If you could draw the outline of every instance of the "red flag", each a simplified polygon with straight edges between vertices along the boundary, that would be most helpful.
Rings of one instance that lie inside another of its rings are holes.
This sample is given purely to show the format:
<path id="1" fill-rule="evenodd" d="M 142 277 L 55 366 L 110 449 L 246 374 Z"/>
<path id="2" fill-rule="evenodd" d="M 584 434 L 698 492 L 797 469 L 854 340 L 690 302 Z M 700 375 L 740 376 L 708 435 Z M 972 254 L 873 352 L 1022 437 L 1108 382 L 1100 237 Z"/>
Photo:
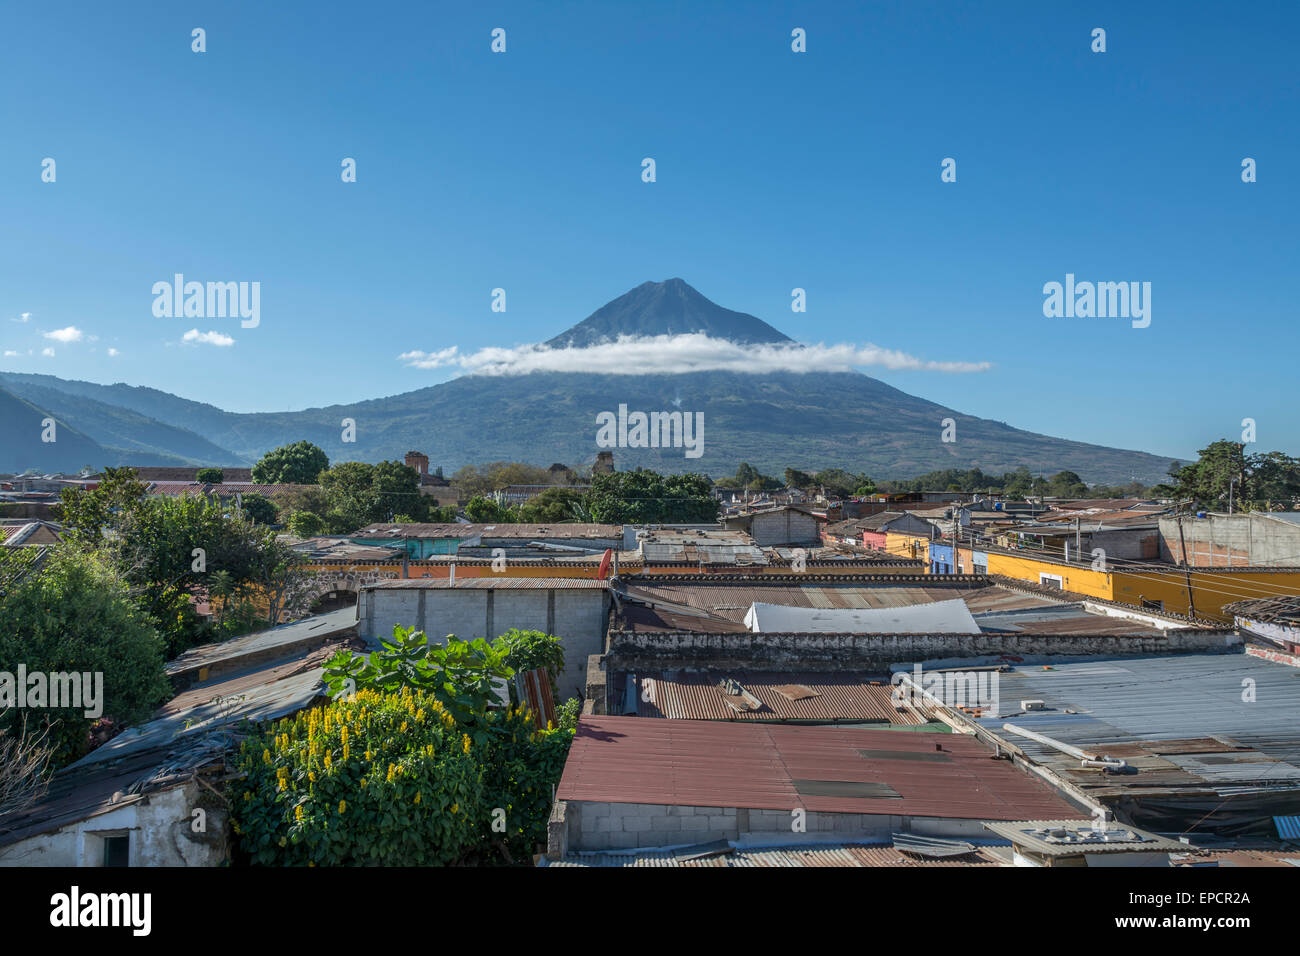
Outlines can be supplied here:
<path id="1" fill-rule="evenodd" d="M 597 578 L 599 580 L 605 580 L 607 576 L 612 559 L 613 553 L 612 549 L 607 549 L 604 554 L 600 563 Z"/>

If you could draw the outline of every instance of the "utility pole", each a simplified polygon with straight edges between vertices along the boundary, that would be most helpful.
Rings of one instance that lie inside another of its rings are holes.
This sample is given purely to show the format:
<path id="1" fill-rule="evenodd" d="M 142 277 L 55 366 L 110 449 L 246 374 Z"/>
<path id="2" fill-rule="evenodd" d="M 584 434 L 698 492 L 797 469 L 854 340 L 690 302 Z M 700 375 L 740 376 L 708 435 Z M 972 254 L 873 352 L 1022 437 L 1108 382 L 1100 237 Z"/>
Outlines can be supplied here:
<path id="1" fill-rule="evenodd" d="M 1228 512 L 1229 516 L 1233 514 L 1233 494 L 1234 486 L 1237 480 L 1235 477 L 1230 480 L 1229 493 Z"/>
<path id="2" fill-rule="evenodd" d="M 1184 567 L 1186 588 L 1189 606 L 1189 617 L 1195 617 L 1195 612 L 1193 595 L 1190 577 L 1190 573 L 1187 562 L 1186 549 L 1182 523 L 1181 504 L 1175 516 L 1178 526 L 1180 538 L 1180 547 L 1182 555 L 1182 563 Z"/>

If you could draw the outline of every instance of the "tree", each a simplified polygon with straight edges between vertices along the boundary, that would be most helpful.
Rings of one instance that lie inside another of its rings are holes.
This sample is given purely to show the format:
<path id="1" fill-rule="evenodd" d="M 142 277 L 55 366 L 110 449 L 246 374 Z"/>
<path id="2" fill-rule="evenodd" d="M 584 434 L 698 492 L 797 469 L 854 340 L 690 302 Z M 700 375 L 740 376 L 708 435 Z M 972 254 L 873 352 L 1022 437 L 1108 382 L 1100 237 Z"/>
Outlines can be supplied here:
<path id="1" fill-rule="evenodd" d="M 1271 506 L 1272 502 L 1290 504 L 1300 497 L 1300 460 L 1276 451 L 1246 456 L 1243 444 L 1219 439 L 1201 450 L 1197 461 L 1184 467 L 1171 466 L 1170 472 L 1176 497 L 1192 499 L 1207 507 L 1222 506 L 1226 509 L 1230 493 L 1235 507 L 1245 510 L 1258 505 Z"/>
<path id="2" fill-rule="evenodd" d="M 278 520 L 278 512 L 274 503 L 264 496 L 257 493 L 248 493 L 240 496 L 240 506 L 243 512 L 256 523 L 265 524 L 275 524 Z"/>
<path id="3" fill-rule="evenodd" d="M 299 510 L 291 513 L 288 520 L 289 530 L 296 536 L 300 538 L 311 538 L 319 535 L 325 530 L 325 521 L 319 516 L 309 511 Z"/>
<path id="4" fill-rule="evenodd" d="M 276 537 L 273 532 L 267 532 L 262 540 L 247 577 L 248 584 L 267 602 L 267 622 L 274 626 L 286 618 L 293 618 L 305 612 L 313 599 L 312 574 L 306 569 L 306 559 Z"/>
<path id="5" fill-rule="evenodd" d="M 811 474 L 791 468 L 786 468 L 783 476 L 786 487 L 802 490 L 809 487 L 814 484 L 813 477 Z"/>
<path id="6" fill-rule="evenodd" d="M 222 469 L 213 467 L 201 468 L 196 471 L 195 480 L 200 483 L 222 484 L 224 477 Z"/>
<path id="7" fill-rule="evenodd" d="M 373 504 L 371 514 L 374 521 L 394 520 L 397 514 L 404 513 L 416 520 L 423 520 L 429 498 L 421 494 L 419 472 L 403 463 L 395 461 L 382 461 L 375 466 L 372 475 Z"/>
<path id="8" fill-rule="evenodd" d="M 420 475 L 415 469 L 395 461 L 383 461 L 376 465 L 359 462 L 340 463 L 320 474 L 320 483 L 326 499 L 326 523 L 332 533 L 350 533 L 374 522 L 393 522 L 400 514 L 420 522 L 427 519 L 432 499 L 420 493 Z"/>
<path id="9" fill-rule="evenodd" d="M 456 471 L 450 480 L 463 496 L 486 496 L 512 485 L 542 484 L 554 484 L 553 474 L 547 469 L 516 462 L 497 461 L 475 466 L 467 465 Z"/>
<path id="10" fill-rule="evenodd" d="M 703 474 L 665 475 L 639 468 L 635 470 L 594 475 L 588 500 L 594 521 L 605 523 L 696 523 L 716 520 L 719 505 L 713 494 L 711 480 Z"/>
<path id="11" fill-rule="evenodd" d="M 360 462 L 346 462 L 336 465 L 320 474 L 320 484 L 327 497 L 329 510 L 325 519 L 332 533 L 350 533 L 375 521 L 376 503 L 373 489 L 374 475 L 374 466 Z"/>
<path id="12" fill-rule="evenodd" d="M 575 509 L 586 505 L 586 494 L 573 489 L 554 487 L 546 490 L 526 502 L 519 510 L 520 520 L 525 523 L 552 524 L 575 520 L 573 516 Z"/>
<path id="13" fill-rule="evenodd" d="M 364 690 L 270 725 L 243 743 L 237 761 L 239 775 L 230 788 L 232 823 L 241 849 L 254 864 L 285 866 L 374 865 L 405 866 L 527 861 L 539 843 L 544 843 L 550 806 L 574 732 L 568 729 L 538 729 L 524 709 L 485 711 L 473 737 L 431 690 L 406 687 L 393 691 Z"/>
<path id="14" fill-rule="evenodd" d="M 872 480 L 866 474 L 854 474 L 837 468 L 823 470 L 812 477 L 814 484 L 823 488 L 827 496 L 845 498 L 853 496 L 860 487 L 874 487 Z"/>
<path id="15" fill-rule="evenodd" d="M 1076 473 L 1066 470 L 1053 475 L 1048 481 L 1049 495 L 1066 498 L 1080 498 L 1089 494 L 1088 487 Z"/>
<path id="16" fill-rule="evenodd" d="M 518 522 L 518 516 L 514 511 L 494 499 L 481 496 L 474 496 L 467 504 L 464 510 L 471 522 L 485 524 L 505 524 Z"/>
<path id="17" fill-rule="evenodd" d="M 196 496 L 149 499 L 123 523 L 110 551 L 163 636 L 169 658 L 195 644 L 214 637 L 193 606 L 209 594 L 215 572 L 227 571 L 236 594 L 255 591 L 261 598 L 268 598 L 266 589 L 280 581 L 272 570 L 284 564 L 293 552 L 277 540 L 274 531 L 256 524 L 243 512 L 226 513 L 218 503 Z M 277 622 L 284 603 L 277 609 L 274 599 L 268 621 Z"/>
<path id="18" fill-rule="evenodd" d="M 1246 488 L 1242 496 L 1242 501 L 1270 506 L 1275 503 L 1290 505 L 1300 497 L 1300 459 L 1275 451 L 1249 456 Z"/>
<path id="19" fill-rule="evenodd" d="M 172 693 L 163 668 L 163 645 L 157 630 L 132 599 L 126 581 L 101 555 L 69 543 L 50 549 L 41 568 L 26 567 L 24 574 L 0 573 L 7 583 L 0 597 L 0 671 L 15 675 L 21 663 L 29 674 L 89 674 L 103 691 L 97 702 L 93 691 L 83 685 L 81 706 L 40 709 L 41 726 L 28 728 L 28 733 L 47 730 L 55 769 L 86 753 L 90 728 L 98 715 L 124 725 L 147 719 L 155 707 Z M 13 555 L 11 549 L 0 548 L 0 567 L 26 559 Z M 0 730 L 14 731 L 15 715 L 12 710 L 0 717 Z M 87 717 L 86 712 L 101 708 L 103 714 Z M 13 705 L 4 699 L 0 690 L 0 707 Z"/>
<path id="20" fill-rule="evenodd" d="M 323 450 L 308 441 L 302 441 L 279 447 L 265 454 L 252 468 L 253 482 L 261 484 L 315 484 L 321 472 L 329 467 L 328 458 Z"/>
<path id="21" fill-rule="evenodd" d="M 33 732 L 28 731 L 26 716 L 6 730 L 0 730 L 0 828 L 8 816 L 23 812 L 39 800 L 47 790 L 45 775 L 52 756 L 51 748 L 47 742 L 48 728 Z M 0 726 L 13 723 L 7 711 L 0 711 Z"/>
<path id="22" fill-rule="evenodd" d="M 103 476 L 94 488 L 65 488 L 56 507 L 56 515 L 67 530 L 79 537 L 90 547 L 102 543 L 106 531 L 115 529 L 145 502 L 146 486 L 138 480 L 132 468 L 104 468 Z"/>
<path id="23" fill-rule="evenodd" d="M 1180 468 L 1171 468 L 1170 473 L 1179 497 L 1192 499 L 1206 506 L 1211 506 L 1228 499 L 1230 486 L 1243 489 L 1248 465 L 1244 450 L 1244 444 L 1219 439 L 1200 451 L 1198 461 Z"/>

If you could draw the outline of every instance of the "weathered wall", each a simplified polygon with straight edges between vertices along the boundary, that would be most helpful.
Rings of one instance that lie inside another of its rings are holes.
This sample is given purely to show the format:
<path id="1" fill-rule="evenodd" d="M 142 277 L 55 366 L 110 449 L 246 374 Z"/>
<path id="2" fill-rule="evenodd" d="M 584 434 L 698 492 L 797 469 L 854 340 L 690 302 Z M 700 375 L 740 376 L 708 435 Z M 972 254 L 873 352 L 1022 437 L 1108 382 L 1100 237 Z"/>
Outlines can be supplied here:
<path id="1" fill-rule="evenodd" d="M 1181 519 L 1187 564 L 1198 567 L 1258 566 L 1291 567 L 1300 566 L 1300 524 L 1255 514 L 1235 515 L 1212 515 L 1205 518 L 1185 517 Z M 1161 555 L 1166 560 L 1176 562 L 1182 560 L 1183 544 L 1179 536 L 1178 520 L 1163 517 L 1160 521 Z"/>
<path id="2" fill-rule="evenodd" d="M 101 866 L 103 851 L 101 836 L 107 834 L 128 835 L 130 842 L 129 861 L 131 866 L 217 866 L 229 858 L 228 817 L 223 807 L 194 782 L 184 785 L 150 794 L 142 800 L 49 833 L 39 834 L 0 849 L 0 866 Z M 193 811 L 202 808 L 206 815 L 204 832 L 193 832 Z"/>
<path id="3" fill-rule="evenodd" d="M 1185 615 L 1189 613 L 1188 589 L 1190 580 L 1191 595 L 1197 617 L 1229 623 L 1233 616 L 1223 611 L 1224 605 L 1247 599 L 1300 594 L 1300 571 L 1239 568 L 1219 571 L 1170 568 L 1141 571 L 1116 571 L 1113 575 L 1116 583 L 1115 600 L 1131 604 L 1140 604 L 1142 600 L 1162 602 L 1164 611 Z"/>
<path id="4" fill-rule="evenodd" d="M 612 632 L 606 672 L 678 668 L 730 668 L 754 670 L 806 670 L 885 669 L 891 664 L 961 657 L 1064 655 L 1134 655 L 1226 650 L 1241 643 L 1241 639 L 1231 630 L 1187 629 L 1166 631 L 1161 636 L 999 634 L 844 635 L 840 634 L 704 634 L 669 632 Z"/>
<path id="5" fill-rule="evenodd" d="M 756 809 L 614 803 L 564 800 L 564 847 L 568 852 L 633 849 L 688 845 L 724 840 L 748 840 L 768 835 L 790 841 L 795 835 L 793 810 Z M 939 836 L 980 837 L 987 835 L 979 821 L 876 814 L 805 812 L 802 832 L 809 834 L 833 834 L 848 841 L 888 841 L 896 830 Z"/>
<path id="6" fill-rule="evenodd" d="M 819 539 L 818 523 L 814 517 L 806 513 L 787 509 L 782 511 L 754 515 L 749 530 L 750 535 L 758 546 L 765 547 L 788 545 L 816 545 Z"/>

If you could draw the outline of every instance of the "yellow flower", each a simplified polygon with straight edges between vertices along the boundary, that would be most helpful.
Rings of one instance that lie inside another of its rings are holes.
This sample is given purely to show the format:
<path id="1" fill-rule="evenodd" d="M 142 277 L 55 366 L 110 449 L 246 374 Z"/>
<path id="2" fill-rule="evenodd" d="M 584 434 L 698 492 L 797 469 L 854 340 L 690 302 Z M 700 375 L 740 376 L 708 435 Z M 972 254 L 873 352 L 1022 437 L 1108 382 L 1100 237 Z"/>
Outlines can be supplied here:
<path id="1" fill-rule="evenodd" d="M 471 742 L 469 736 L 465 733 L 463 736 L 463 750 L 465 754 L 469 754 L 471 747 Z"/>
<path id="2" fill-rule="evenodd" d="M 344 814 L 346 810 L 346 800 L 341 800 L 339 804 L 338 811 L 340 815 Z"/>
<path id="3" fill-rule="evenodd" d="M 421 801 L 422 793 L 418 791 L 416 795 L 413 802 L 418 805 Z"/>
<path id="4" fill-rule="evenodd" d="M 331 769 L 332 763 L 332 757 L 331 752 L 327 751 L 324 756 L 324 765 L 327 770 Z"/>
<path id="5" fill-rule="evenodd" d="M 405 733 L 408 731 L 409 725 L 407 721 L 403 721 L 400 728 L 400 732 Z"/>
<path id="6" fill-rule="evenodd" d="M 458 814 L 458 803 L 454 803 L 451 809 L 451 814 Z"/>
<path id="7" fill-rule="evenodd" d="M 394 778 L 396 770 L 396 765 L 391 763 L 390 763 L 387 774 L 387 782 L 391 783 Z"/>
<path id="8" fill-rule="evenodd" d="M 295 806 L 295 818 L 297 823 L 302 823 L 304 818 L 304 811 L 302 805 Z"/>
<path id="9" fill-rule="evenodd" d="M 372 752 L 369 748 L 365 752 L 365 758 L 367 762 L 372 761 L 373 757 L 372 756 Z"/>
<path id="10" fill-rule="evenodd" d="M 279 847 L 285 847 L 287 843 L 286 838 L 281 837 L 279 841 Z"/>
<path id="11" fill-rule="evenodd" d="M 251 792 L 245 791 L 243 799 L 246 801 L 251 801 Z"/>
<path id="12" fill-rule="evenodd" d="M 423 723 L 425 719 L 425 712 L 423 708 L 421 708 L 416 712 L 415 718 L 418 723 Z"/>
<path id="13" fill-rule="evenodd" d="M 349 747 L 347 743 L 344 743 L 342 750 L 342 758 L 345 762 L 349 759 Z"/>
<path id="14" fill-rule="evenodd" d="M 316 783 L 316 776 L 314 772 L 309 772 L 308 776 L 311 783 Z"/>
<path id="15" fill-rule="evenodd" d="M 269 749 L 264 749 L 263 754 L 263 762 L 268 765 L 271 764 L 271 755 Z"/>

